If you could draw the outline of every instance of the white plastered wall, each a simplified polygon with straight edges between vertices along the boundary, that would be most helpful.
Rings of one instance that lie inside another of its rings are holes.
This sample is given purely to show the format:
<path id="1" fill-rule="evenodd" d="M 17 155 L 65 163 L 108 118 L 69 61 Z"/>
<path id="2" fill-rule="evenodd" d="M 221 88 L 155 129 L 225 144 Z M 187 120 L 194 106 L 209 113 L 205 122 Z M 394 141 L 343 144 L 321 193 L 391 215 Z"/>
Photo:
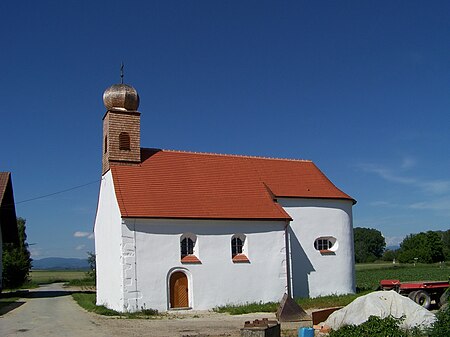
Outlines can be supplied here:
<path id="1" fill-rule="evenodd" d="M 354 251 L 352 219 L 352 201 L 348 200 L 281 198 L 277 200 L 293 219 L 290 224 L 290 239 L 292 268 L 293 297 L 314 297 L 335 294 L 355 293 Z M 314 241 L 320 237 L 335 237 L 338 245 L 335 252 L 330 254 L 322 254 L 314 248 Z"/>
<path id="2" fill-rule="evenodd" d="M 182 271 L 188 276 L 189 305 L 192 309 L 203 310 L 234 303 L 279 301 L 286 290 L 286 275 L 284 241 L 284 221 L 237 221 L 215 220 L 178 220 L 126 219 L 123 226 L 123 237 L 127 247 L 135 249 L 136 254 L 130 254 L 125 265 L 125 309 L 131 311 L 149 308 L 165 311 L 169 309 L 169 275 L 176 271 Z M 184 233 L 194 233 L 197 238 L 196 246 L 197 256 L 202 264 L 184 264 L 180 262 L 180 236 Z M 239 232 L 246 235 L 246 254 L 251 263 L 233 263 L 231 255 L 231 237 Z"/>
<path id="3" fill-rule="evenodd" d="M 114 310 L 123 311 L 124 306 L 123 291 L 123 270 L 122 247 L 122 222 L 120 212 L 115 195 L 111 171 L 108 171 L 103 177 L 100 188 L 99 198 L 94 230 L 95 236 L 95 241 L 97 289 L 97 305 L 103 305 Z"/>

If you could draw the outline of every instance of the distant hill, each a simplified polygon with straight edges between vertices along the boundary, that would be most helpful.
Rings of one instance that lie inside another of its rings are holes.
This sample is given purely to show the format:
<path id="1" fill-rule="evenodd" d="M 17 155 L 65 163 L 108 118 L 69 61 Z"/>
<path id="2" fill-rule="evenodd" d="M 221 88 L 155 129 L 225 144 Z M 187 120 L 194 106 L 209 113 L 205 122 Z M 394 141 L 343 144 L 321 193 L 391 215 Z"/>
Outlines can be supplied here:
<path id="1" fill-rule="evenodd" d="M 394 246 L 390 246 L 386 247 L 386 250 L 396 250 L 400 248 L 400 246 L 398 245 Z"/>
<path id="2" fill-rule="evenodd" d="M 89 265 L 87 259 L 70 258 L 66 258 L 48 257 L 50 258 L 37 259 L 33 259 L 32 266 L 33 264 L 33 270 L 89 270 Z"/>

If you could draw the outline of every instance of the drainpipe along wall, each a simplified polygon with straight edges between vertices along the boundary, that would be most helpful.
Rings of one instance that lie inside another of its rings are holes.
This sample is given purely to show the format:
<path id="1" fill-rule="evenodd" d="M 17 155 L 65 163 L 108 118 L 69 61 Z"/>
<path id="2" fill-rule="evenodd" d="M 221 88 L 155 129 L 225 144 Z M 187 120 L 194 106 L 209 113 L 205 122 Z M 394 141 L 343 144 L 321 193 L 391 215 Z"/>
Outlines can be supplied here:
<path id="1" fill-rule="evenodd" d="M 291 269 L 291 261 L 289 233 L 289 227 L 290 221 L 288 220 L 286 221 L 285 230 L 285 242 L 286 262 L 286 272 L 287 278 L 286 283 L 287 293 L 290 298 L 292 298 L 292 290 Z"/>

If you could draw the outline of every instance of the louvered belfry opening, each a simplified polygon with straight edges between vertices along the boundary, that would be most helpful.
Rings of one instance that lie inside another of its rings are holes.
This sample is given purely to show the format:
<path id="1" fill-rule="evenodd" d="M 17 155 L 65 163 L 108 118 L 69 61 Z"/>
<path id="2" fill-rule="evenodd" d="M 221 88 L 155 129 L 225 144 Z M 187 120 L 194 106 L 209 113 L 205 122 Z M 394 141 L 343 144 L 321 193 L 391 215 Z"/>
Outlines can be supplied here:
<path id="1" fill-rule="evenodd" d="M 119 136 L 119 149 L 122 150 L 129 151 L 131 150 L 130 143 L 130 137 L 128 133 L 126 132 L 121 132 Z"/>

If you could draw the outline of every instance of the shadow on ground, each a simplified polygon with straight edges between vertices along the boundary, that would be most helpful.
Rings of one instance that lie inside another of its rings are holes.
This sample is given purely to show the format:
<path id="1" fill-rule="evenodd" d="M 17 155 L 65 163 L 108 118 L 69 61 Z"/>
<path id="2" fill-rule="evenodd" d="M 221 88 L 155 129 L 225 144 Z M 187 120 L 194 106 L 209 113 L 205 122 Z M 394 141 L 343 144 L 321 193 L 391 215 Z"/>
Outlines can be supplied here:
<path id="1" fill-rule="evenodd" d="M 1 316 L 11 311 L 16 309 L 26 303 L 22 301 L 20 301 L 7 303 L 3 303 L 0 299 L 0 316 Z"/>
<path id="2" fill-rule="evenodd" d="M 0 293 L 0 316 L 18 308 L 27 302 L 21 301 L 10 302 L 2 299 L 6 299 L 13 298 L 26 299 L 53 298 L 67 296 L 71 295 L 75 293 L 95 293 L 95 291 L 73 290 L 40 290 L 38 287 L 37 289 L 25 290 L 21 290 L 13 291 L 5 293 Z"/>
<path id="3" fill-rule="evenodd" d="M 75 291 L 71 290 L 30 290 L 27 296 L 23 296 L 21 297 L 30 298 L 51 298 L 58 297 L 67 296 L 71 295 L 75 293 L 96 293 L 93 291 L 78 291 L 80 290 Z"/>

